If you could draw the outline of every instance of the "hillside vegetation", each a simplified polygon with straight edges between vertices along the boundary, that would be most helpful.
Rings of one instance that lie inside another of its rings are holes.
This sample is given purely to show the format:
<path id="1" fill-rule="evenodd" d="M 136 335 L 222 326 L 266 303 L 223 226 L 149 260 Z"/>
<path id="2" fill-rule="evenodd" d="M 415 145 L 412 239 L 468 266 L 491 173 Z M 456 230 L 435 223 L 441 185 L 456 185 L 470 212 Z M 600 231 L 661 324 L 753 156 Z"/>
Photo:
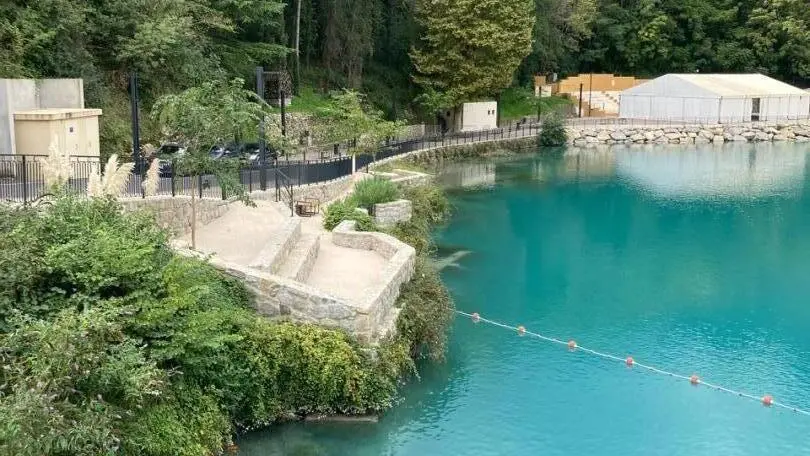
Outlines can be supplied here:
<path id="1" fill-rule="evenodd" d="M 798 85 L 810 83 L 810 11 L 805 0 L 494 0 L 171 0 L 156 2 L 147 0 L 7 0 L 0 5 L 0 77 L 82 77 L 85 81 L 87 105 L 104 109 L 101 132 L 103 153 L 126 152 L 129 146 L 128 73 L 138 71 L 145 112 L 158 97 L 214 79 L 242 78 L 250 90 L 255 66 L 289 70 L 301 89 L 293 110 L 302 111 L 317 107 L 320 99 L 329 90 L 351 87 L 367 94 L 368 101 L 390 119 L 432 120 L 431 110 L 469 99 L 493 96 L 511 86 L 528 88 L 535 73 L 613 72 L 647 77 L 669 72 L 761 72 Z M 143 134 L 145 141 L 160 141 L 159 127 L 144 116 Z M 529 109 L 507 109 L 506 118 L 529 114 Z"/>

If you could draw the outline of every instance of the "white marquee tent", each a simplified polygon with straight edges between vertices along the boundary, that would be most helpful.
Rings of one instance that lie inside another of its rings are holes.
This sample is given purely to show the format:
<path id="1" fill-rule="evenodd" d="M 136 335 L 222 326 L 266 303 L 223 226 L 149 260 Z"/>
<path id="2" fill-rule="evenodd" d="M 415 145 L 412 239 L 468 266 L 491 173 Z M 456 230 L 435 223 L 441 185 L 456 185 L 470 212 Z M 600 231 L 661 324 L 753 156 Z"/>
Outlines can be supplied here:
<path id="1" fill-rule="evenodd" d="M 619 118 L 730 123 L 763 120 L 805 119 L 810 117 L 810 93 L 761 74 L 668 74 L 623 91 L 620 95 Z"/>

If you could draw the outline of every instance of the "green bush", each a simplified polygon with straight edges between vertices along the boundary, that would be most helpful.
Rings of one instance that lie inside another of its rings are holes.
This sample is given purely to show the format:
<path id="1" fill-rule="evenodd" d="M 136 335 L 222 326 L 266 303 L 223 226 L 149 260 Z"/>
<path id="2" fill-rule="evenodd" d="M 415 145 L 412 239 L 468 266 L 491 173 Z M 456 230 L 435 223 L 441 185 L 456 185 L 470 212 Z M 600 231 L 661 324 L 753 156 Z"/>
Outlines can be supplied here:
<path id="1" fill-rule="evenodd" d="M 425 222 L 431 225 L 436 225 L 446 222 L 451 213 L 451 208 L 450 203 L 444 191 L 439 186 L 431 184 L 407 188 L 404 192 L 404 197 L 412 202 L 413 210 L 413 219 Z"/>
<path id="2" fill-rule="evenodd" d="M 412 356 L 423 356 L 436 360 L 442 360 L 446 351 L 447 332 L 453 317 L 453 304 L 449 293 L 442 282 L 438 273 L 425 255 L 419 255 L 417 259 L 414 275 L 411 281 L 403 287 L 397 304 L 402 309 L 397 322 L 397 326 L 400 336 L 410 342 L 410 349 Z"/>
<path id="3" fill-rule="evenodd" d="M 400 191 L 396 184 L 387 179 L 376 177 L 367 179 L 359 181 L 355 184 L 353 193 L 350 199 L 356 206 L 370 210 L 372 210 L 374 205 L 384 203 L 395 201 L 399 198 Z"/>
<path id="4" fill-rule="evenodd" d="M 357 231 L 376 231 L 376 227 L 372 218 L 365 212 L 357 210 L 357 205 L 350 199 L 342 201 L 337 201 L 329 205 L 325 211 L 323 224 L 325 228 L 330 231 L 334 229 L 341 222 L 345 220 L 353 220 L 357 222 L 356 227 Z"/>
<path id="5" fill-rule="evenodd" d="M 555 147 L 564 145 L 567 140 L 567 133 L 565 129 L 565 125 L 563 119 L 557 115 L 550 115 L 545 117 L 542 125 L 542 129 L 539 135 L 538 139 L 540 146 L 550 146 Z"/>
<path id="6" fill-rule="evenodd" d="M 306 325 L 272 322 L 259 316 L 251 308 L 251 297 L 240 282 L 195 259 L 174 256 L 167 246 L 165 234 L 140 215 L 122 214 L 117 204 L 104 200 L 92 201 L 64 198 L 47 208 L 3 212 L 0 225 L 8 235 L 0 239 L 1 298 L 0 359 L 5 369 L 0 370 L 0 454 L 51 455 L 139 454 L 144 456 L 217 454 L 229 443 L 234 429 L 250 429 L 303 413 L 322 412 L 369 413 L 383 410 L 393 405 L 401 375 L 415 371 L 408 340 L 399 338 L 384 343 L 373 357 L 345 332 Z"/>

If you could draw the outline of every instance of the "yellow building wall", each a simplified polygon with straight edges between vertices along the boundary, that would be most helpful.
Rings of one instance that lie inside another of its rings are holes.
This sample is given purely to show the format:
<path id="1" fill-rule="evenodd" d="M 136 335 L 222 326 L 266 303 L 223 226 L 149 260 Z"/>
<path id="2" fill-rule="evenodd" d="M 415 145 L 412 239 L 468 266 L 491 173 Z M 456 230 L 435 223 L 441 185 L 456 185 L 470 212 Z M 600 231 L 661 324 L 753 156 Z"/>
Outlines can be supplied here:
<path id="1" fill-rule="evenodd" d="M 47 155 L 50 144 L 55 141 L 60 151 L 66 151 L 71 157 L 86 157 L 91 160 L 98 160 L 100 152 L 98 118 L 101 114 L 101 110 L 95 109 L 45 109 L 19 112 L 14 114 L 15 143 L 16 155 Z"/>
<path id="2" fill-rule="evenodd" d="M 635 86 L 646 81 L 645 79 L 640 79 L 630 76 L 616 76 L 612 74 L 579 74 L 579 75 L 566 78 L 560 81 L 557 85 L 555 93 L 571 93 L 580 91 L 580 84 L 583 84 L 582 91 L 621 91 Z"/>

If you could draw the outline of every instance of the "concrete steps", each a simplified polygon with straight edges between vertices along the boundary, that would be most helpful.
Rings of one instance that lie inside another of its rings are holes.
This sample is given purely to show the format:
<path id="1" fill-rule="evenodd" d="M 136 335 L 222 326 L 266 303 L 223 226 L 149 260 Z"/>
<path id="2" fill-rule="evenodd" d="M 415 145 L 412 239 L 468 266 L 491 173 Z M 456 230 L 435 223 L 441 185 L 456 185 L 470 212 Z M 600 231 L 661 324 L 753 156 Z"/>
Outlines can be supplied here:
<path id="1" fill-rule="evenodd" d="M 286 256 L 278 270 L 277 274 L 283 277 L 292 279 L 303 283 L 308 278 L 317 259 L 320 248 L 320 235 L 316 233 L 306 232 L 302 232 L 291 249 Z"/>

